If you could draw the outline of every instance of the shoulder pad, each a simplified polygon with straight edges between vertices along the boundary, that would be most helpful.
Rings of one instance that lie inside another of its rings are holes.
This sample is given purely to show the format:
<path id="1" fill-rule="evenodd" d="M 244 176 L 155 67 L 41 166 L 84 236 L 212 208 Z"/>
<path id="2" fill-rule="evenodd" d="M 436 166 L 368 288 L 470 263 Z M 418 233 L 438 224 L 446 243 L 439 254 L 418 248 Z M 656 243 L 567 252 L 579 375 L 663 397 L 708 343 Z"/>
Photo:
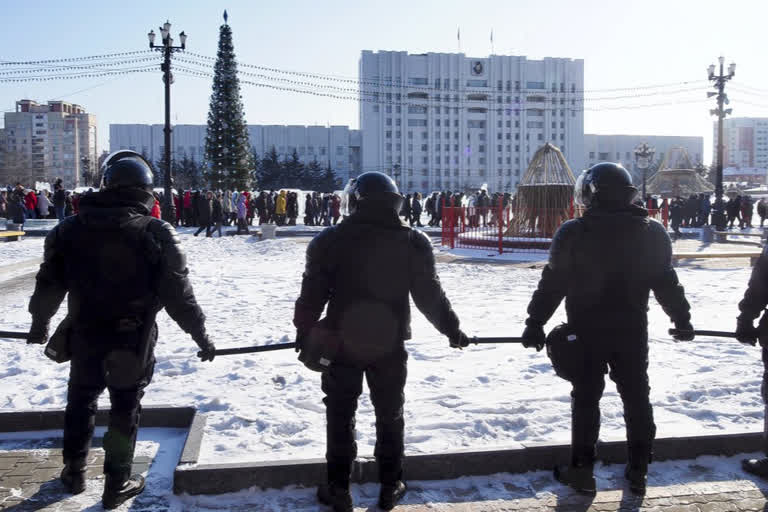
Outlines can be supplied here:
<path id="1" fill-rule="evenodd" d="M 423 250 L 427 250 L 431 253 L 433 249 L 431 240 L 428 235 L 424 232 L 416 229 L 410 228 L 410 237 L 412 245 L 416 248 Z"/>
<path id="2" fill-rule="evenodd" d="M 147 231 L 153 234 L 158 241 L 165 242 L 171 242 L 177 244 L 181 242 L 174 227 L 169 223 L 160 219 L 153 218 L 147 225 Z"/>

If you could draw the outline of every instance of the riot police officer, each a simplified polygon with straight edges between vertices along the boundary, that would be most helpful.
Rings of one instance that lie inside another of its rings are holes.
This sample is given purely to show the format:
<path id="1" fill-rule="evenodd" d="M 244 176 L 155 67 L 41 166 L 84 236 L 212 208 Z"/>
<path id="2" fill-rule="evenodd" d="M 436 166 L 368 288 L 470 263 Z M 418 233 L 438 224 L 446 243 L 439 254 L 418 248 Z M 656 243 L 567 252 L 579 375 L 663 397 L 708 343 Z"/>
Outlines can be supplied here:
<path id="1" fill-rule="evenodd" d="M 36 287 L 28 308 L 33 317 L 28 343 L 46 343 L 49 322 L 68 293 L 68 315 L 56 335 L 63 329 L 71 361 L 64 429 L 62 481 L 73 495 L 85 491 L 86 459 L 92 438 L 98 398 L 105 388 L 109 390 L 111 405 L 108 429 L 103 442 L 105 452 L 103 506 L 111 510 L 144 489 L 144 478 L 140 475 L 130 475 L 141 408 L 140 401 L 153 374 L 154 362 L 153 350 L 157 337 L 156 313 L 163 308 L 200 347 L 202 360 L 212 360 L 216 350 L 206 334 L 203 312 L 197 303 L 189 280 L 186 259 L 176 232 L 170 224 L 149 216 L 154 203 L 151 168 L 142 156 L 132 151 L 118 151 L 107 158 L 103 166 L 103 183 L 101 191 L 84 195 L 80 201 L 79 215 L 66 218 L 50 232 L 45 241 L 44 259 L 36 278 Z"/>
<path id="2" fill-rule="evenodd" d="M 632 204 L 637 191 L 628 172 L 618 163 L 599 163 L 584 171 L 575 184 L 575 200 L 587 209 L 583 217 L 568 221 L 559 228 L 552 240 L 549 258 L 529 305 L 524 337 L 526 346 L 540 350 L 545 344 L 544 326 L 565 297 L 568 323 L 561 338 L 569 357 L 565 361 L 553 359 L 553 366 L 570 366 L 567 377 L 572 383 L 572 436 L 570 465 L 555 468 L 555 478 L 579 491 L 590 494 L 596 492 L 593 468 L 600 423 L 599 401 L 603 393 L 605 372 L 615 381 L 623 403 L 628 443 L 628 463 L 625 473 L 632 491 L 641 494 L 645 492 L 647 467 L 651 459 L 655 427 L 649 398 L 647 316 L 649 291 L 653 290 L 657 300 L 678 329 L 691 331 L 689 305 L 673 268 L 671 243 L 663 225 L 648 218 L 648 210 Z M 688 340 L 694 339 L 691 332 L 677 338 Z"/>
<path id="3" fill-rule="evenodd" d="M 765 309 L 768 304 L 768 247 L 766 247 L 755 265 L 746 291 L 742 300 L 739 304 L 740 315 L 737 319 L 736 337 L 739 341 L 746 344 L 755 345 L 759 339 L 762 350 L 762 359 L 764 368 L 761 393 L 765 407 L 763 442 L 763 451 L 768 455 L 768 324 L 768 313 L 763 313 L 758 331 L 753 328 L 754 321 Z M 768 478 L 768 458 L 742 460 L 742 468 L 748 472 L 764 478 Z"/>
<path id="4" fill-rule="evenodd" d="M 437 277 L 431 241 L 425 235 L 402 222 L 399 217 L 402 199 L 393 180 L 380 172 L 365 172 L 351 185 L 347 199 L 351 215 L 338 225 L 326 228 L 308 246 L 300 298 L 296 301 L 294 319 L 301 359 L 306 361 L 305 353 L 314 351 L 313 344 L 329 346 L 328 340 L 314 341 L 311 333 L 320 325 L 340 338 L 341 347 L 322 379 L 327 421 L 327 483 L 318 489 L 318 499 L 338 512 L 354 510 L 349 491 L 351 467 L 357 454 L 355 439 L 355 412 L 365 376 L 375 410 L 377 439 L 374 453 L 377 461 L 381 486 L 378 507 L 390 511 L 405 493 L 402 472 L 404 445 L 403 409 L 407 354 L 403 342 L 411 337 L 410 325 L 409 292 L 417 307 L 440 332 L 448 337 L 450 347 L 464 347 L 468 341 Z M 327 303 L 326 317 L 317 323 Z"/>

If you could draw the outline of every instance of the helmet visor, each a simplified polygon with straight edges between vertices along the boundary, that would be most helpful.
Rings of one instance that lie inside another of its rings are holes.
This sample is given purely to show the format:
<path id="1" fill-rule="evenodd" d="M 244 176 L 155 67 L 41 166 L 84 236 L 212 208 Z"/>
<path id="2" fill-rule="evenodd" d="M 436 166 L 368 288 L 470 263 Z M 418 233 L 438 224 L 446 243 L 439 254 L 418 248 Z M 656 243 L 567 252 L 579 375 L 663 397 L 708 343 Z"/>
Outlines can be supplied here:
<path id="1" fill-rule="evenodd" d="M 584 192 L 584 184 L 588 171 L 584 170 L 579 176 L 576 181 L 574 187 L 574 200 L 577 205 L 583 207 L 589 207 L 589 201 Z"/>

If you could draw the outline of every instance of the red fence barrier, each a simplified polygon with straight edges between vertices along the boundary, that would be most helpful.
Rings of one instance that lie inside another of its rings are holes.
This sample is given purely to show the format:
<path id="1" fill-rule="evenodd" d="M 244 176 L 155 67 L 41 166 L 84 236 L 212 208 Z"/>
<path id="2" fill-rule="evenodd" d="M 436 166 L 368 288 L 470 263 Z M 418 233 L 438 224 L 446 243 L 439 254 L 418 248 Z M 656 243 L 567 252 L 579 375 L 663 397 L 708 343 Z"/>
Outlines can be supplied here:
<path id="1" fill-rule="evenodd" d="M 552 236 L 561 223 L 571 218 L 580 217 L 585 209 L 572 205 L 564 214 L 562 209 L 542 209 L 522 215 L 518 213 L 517 218 L 525 217 L 525 226 L 519 225 L 520 220 L 516 223 L 515 209 L 511 206 L 498 205 L 489 207 L 447 206 L 442 207 L 442 245 L 451 248 L 488 249 L 495 250 L 500 254 L 506 252 L 535 252 L 544 253 L 548 252 Z M 663 223 L 666 229 L 669 220 L 668 207 L 658 209 L 649 209 L 649 217 Z"/>

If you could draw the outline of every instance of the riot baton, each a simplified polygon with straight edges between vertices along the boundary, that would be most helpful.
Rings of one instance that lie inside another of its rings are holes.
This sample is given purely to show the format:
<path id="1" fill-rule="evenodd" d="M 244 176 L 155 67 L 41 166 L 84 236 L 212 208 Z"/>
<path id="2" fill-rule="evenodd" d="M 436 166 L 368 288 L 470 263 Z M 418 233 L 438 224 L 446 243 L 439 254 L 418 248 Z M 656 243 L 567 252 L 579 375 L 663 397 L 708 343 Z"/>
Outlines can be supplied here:
<path id="1" fill-rule="evenodd" d="M 524 342 L 523 338 L 519 337 L 474 337 L 470 339 L 470 343 L 479 344 L 489 344 L 512 343 L 522 343 Z"/>
<path id="2" fill-rule="evenodd" d="M 676 329 L 669 329 L 669 334 L 673 336 L 680 334 L 688 334 L 692 333 L 696 336 L 706 336 L 728 338 L 736 338 L 736 334 L 733 332 L 722 331 L 700 330 L 695 330 L 691 331 Z"/>
<path id="3" fill-rule="evenodd" d="M 243 354 L 281 350 L 295 348 L 297 343 L 279 343 L 281 344 L 265 345 L 261 345 L 246 347 L 220 349 L 216 349 L 214 353 L 215 356 L 221 356 Z M 202 356 L 202 351 L 198 352 L 198 357 Z"/>
<path id="4" fill-rule="evenodd" d="M 0 338 L 9 339 L 22 339 L 26 340 L 29 338 L 29 334 L 26 332 L 18 332 L 4 331 L 0 331 Z"/>

